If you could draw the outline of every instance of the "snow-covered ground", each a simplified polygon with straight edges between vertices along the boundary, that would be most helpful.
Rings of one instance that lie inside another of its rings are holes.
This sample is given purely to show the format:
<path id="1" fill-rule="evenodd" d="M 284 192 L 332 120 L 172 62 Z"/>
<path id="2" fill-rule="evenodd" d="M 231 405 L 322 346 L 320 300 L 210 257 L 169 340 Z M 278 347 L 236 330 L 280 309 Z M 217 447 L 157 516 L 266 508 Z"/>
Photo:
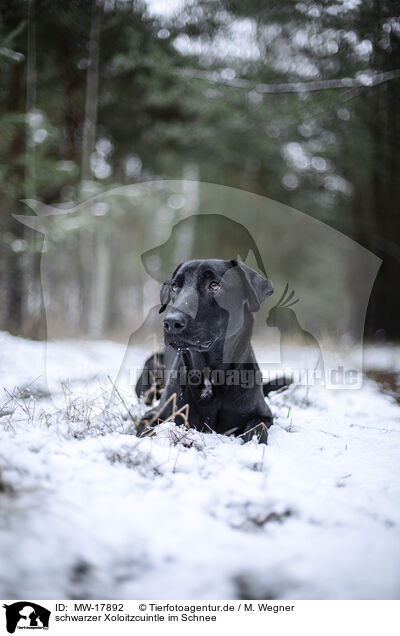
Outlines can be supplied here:
<path id="1" fill-rule="evenodd" d="M 124 346 L 113 343 L 54 342 L 48 345 L 51 350 L 47 372 L 47 388 L 43 374 L 45 345 L 4 334 L 0 334 L 0 598 L 130 598 L 175 599 L 275 598 L 312 599 L 399 598 L 400 585 L 400 409 L 395 400 L 370 379 L 366 379 L 361 390 L 327 391 L 316 388 L 292 387 L 285 392 L 273 394 L 269 400 L 276 419 L 270 432 L 269 447 L 220 436 L 187 431 L 170 424 L 159 425 L 156 437 L 140 440 L 132 434 L 133 420 L 144 408 L 132 395 L 117 395 L 114 405 L 109 402 L 110 385 L 95 385 L 97 374 L 107 368 L 113 378 L 124 353 Z M 398 348 L 376 347 L 365 351 L 364 361 L 369 370 L 400 372 Z M 145 352 L 137 351 L 139 361 Z M 51 401 L 47 389 L 57 400 Z"/>

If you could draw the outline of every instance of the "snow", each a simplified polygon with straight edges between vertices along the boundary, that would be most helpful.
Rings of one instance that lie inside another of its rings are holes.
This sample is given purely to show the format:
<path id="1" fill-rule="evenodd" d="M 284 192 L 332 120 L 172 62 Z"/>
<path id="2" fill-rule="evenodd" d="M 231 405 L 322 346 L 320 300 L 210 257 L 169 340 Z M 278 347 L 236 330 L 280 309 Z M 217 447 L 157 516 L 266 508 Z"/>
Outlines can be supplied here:
<path id="1" fill-rule="evenodd" d="M 400 421 L 398 404 L 368 378 L 360 390 L 327 391 L 317 387 L 292 387 L 286 392 L 271 394 L 269 402 L 276 418 L 267 446 L 212 434 L 203 434 L 164 422 L 152 438 L 136 439 L 128 410 L 135 417 L 146 408 L 128 393 L 110 403 L 109 387 L 93 381 L 107 368 L 113 378 L 124 354 L 124 345 L 108 342 L 52 342 L 48 344 L 47 386 L 44 375 L 45 345 L 2 333 L 1 338 L 0 387 L 6 387 L 0 399 L 0 598 L 205 599 L 256 598 L 321 599 L 398 598 L 400 583 L 400 466 L 399 457 Z M 399 370 L 395 348 L 377 346 L 364 354 L 370 368 Z M 59 397 L 57 404 L 50 399 L 47 390 Z M 137 350 L 137 360 L 144 359 L 145 351 Z M 32 383 L 26 392 L 17 389 Z"/>

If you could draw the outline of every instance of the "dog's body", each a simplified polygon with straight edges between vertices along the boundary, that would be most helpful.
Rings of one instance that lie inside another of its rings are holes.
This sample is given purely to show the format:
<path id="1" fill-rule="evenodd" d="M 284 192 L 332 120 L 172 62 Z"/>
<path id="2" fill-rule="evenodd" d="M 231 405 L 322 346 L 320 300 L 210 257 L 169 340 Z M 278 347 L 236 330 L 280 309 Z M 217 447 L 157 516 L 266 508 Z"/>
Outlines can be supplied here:
<path id="1" fill-rule="evenodd" d="M 176 423 L 185 423 L 199 430 L 238 434 L 246 441 L 256 435 L 261 442 L 267 443 L 267 430 L 272 424 L 272 415 L 265 401 L 260 371 L 250 342 L 254 321 L 253 313 L 259 309 L 261 302 L 274 291 L 270 281 L 246 266 L 234 260 L 207 259 L 190 261 L 177 267 L 171 278 L 163 284 L 161 292 L 161 313 L 170 302 L 171 306 L 164 320 L 165 352 L 151 357 L 146 362 L 145 368 L 156 374 L 159 368 L 165 376 L 165 387 L 156 410 L 149 411 L 139 423 L 138 436 L 148 435 L 160 420 L 167 420 L 174 414 Z M 143 394 L 149 387 L 142 374 L 136 388 L 138 394 Z M 163 382 L 157 381 L 156 391 L 161 391 Z"/>

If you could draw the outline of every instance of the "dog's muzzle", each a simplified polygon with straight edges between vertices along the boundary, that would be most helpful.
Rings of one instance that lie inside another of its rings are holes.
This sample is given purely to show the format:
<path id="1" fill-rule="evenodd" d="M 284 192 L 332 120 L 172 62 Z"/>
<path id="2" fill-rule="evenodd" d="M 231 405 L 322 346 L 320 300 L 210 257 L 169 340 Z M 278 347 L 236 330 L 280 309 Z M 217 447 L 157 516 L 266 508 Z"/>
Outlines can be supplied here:
<path id="1" fill-rule="evenodd" d="M 188 319 L 183 312 L 177 311 L 176 310 L 168 313 L 163 322 L 164 329 L 164 333 L 172 336 L 181 335 L 187 327 Z"/>

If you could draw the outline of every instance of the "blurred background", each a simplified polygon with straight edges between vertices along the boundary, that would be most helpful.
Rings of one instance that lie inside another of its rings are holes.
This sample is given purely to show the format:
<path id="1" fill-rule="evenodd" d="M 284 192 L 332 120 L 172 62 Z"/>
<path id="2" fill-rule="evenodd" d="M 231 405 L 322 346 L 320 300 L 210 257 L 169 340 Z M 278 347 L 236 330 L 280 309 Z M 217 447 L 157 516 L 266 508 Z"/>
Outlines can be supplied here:
<path id="1" fill-rule="evenodd" d="M 71 209 L 95 196 L 85 215 L 68 215 L 45 248 L 53 251 L 52 268 L 46 272 L 46 291 L 52 299 L 63 293 L 69 336 L 124 339 L 132 316 L 141 321 L 151 278 L 144 267 L 136 267 L 144 250 L 164 242 L 174 224 L 189 215 L 207 211 L 196 181 L 238 188 L 293 207 L 347 235 L 382 259 L 368 307 L 365 332 L 369 340 L 396 340 L 400 334 L 400 296 L 397 291 L 400 269 L 400 180 L 399 167 L 400 127 L 397 107 L 400 102 L 400 21 L 395 0 L 348 0 L 328 1 L 213 0 L 202 2 L 179 0 L 76 0 L 69 2 L 6 0 L 0 11 L 0 329 L 33 338 L 44 339 L 47 332 L 40 269 L 43 234 L 15 220 L 12 214 L 34 215 L 35 207 L 21 201 L 39 199 L 52 214 L 60 208 Z M 186 185 L 167 193 L 156 213 L 141 202 L 139 214 L 128 197 L 113 196 L 112 212 L 101 196 L 112 188 L 159 180 L 185 180 Z M 179 263 L 180 242 L 169 241 L 168 263 Z M 263 206 L 256 206 L 260 239 L 266 231 Z M 213 237 L 216 250 L 226 239 L 222 231 Z M 246 226 L 246 206 L 236 218 Z M 136 239 L 122 248 L 124 238 L 134 235 Z M 100 230 L 92 230 L 100 217 Z"/>

